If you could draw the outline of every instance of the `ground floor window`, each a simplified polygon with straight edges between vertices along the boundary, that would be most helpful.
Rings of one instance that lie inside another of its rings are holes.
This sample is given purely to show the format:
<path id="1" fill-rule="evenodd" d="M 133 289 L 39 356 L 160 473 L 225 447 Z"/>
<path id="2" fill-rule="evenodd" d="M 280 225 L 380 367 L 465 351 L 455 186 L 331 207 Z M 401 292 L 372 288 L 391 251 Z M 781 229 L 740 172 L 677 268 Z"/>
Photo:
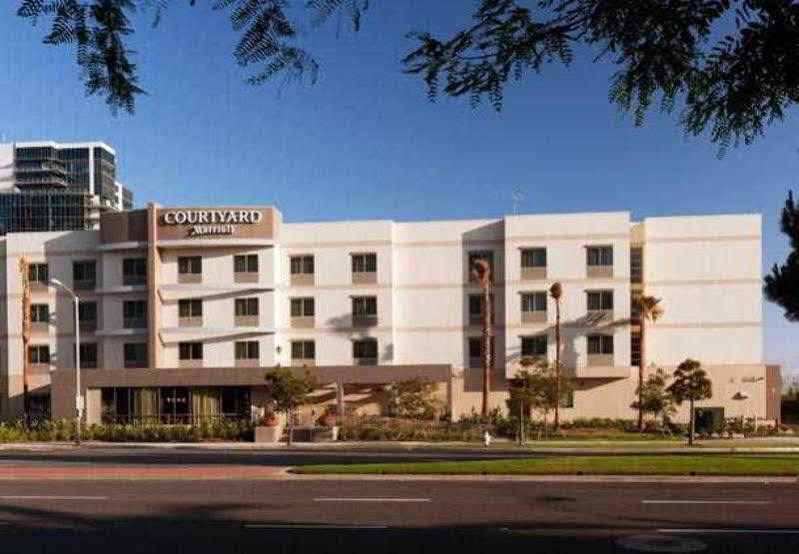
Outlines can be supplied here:
<path id="1" fill-rule="evenodd" d="M 101 418 L 104 423 L 160 423 L 164 424 L 197 423 L 221 418 L 234 419 L 250 419 L 250 392 L 248 387 L 166 387 L 154 388 L 114 387 L 101 389 Z"/>

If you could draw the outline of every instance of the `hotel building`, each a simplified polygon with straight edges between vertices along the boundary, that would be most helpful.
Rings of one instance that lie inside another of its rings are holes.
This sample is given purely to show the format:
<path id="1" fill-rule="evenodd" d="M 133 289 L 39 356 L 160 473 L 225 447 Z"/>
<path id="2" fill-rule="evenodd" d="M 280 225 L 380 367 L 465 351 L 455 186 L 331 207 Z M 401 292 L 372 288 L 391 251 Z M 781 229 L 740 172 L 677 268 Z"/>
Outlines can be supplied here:
<path id="1" fill-rule="evenodd" d="M 561 282 L 562 361 L 576 388 L 561 412 L 564 419 L 583 417 L 632 418 L 641 340 L 634 305 L 641 293 L 662 298 L 663 317 L 646 328 L 647 361 L 671 371 L 687 356 L 701 361 L 713 382 L 713 397 L 698 405 L 724 408 L 726 416 L 779 418 L 779 368 L 764 364 L 761 307 L 761 220 L 757 215 L 648 218 L 634 223 L 627 212 L 507 216 L 501 219 L 423 222 L 368 221 L 286 223 L 273 207 L 149 207 L 145 210 L 101 213 L 98 230 L 7 234 L 0 242 L 4 286 L 0 325 L 6 339 L 0 358 L 0 416 L 8 419 L 22 415 L 24 355 L 30 394 L 49 406 L 53 418 L 73 417 L 75 405 L 74 338 L 71 298 L 46 284 L 51 277 L 60 280 L 80 295 L 82 388 L 87 422 L 139 420 L 182 421 L 217 415 L 252 417 L 269 404 L 264 385 L 265 370 L 277 364 L 313 370 L 321 386 L 318 402 L 342 402 L 361 413 L 383 412 L 385 385 L 415 376 L 439 383 L 442 400 L 454 419 L 481 408 L 480 292 L 469 271 L 472 260 L 486 257 L 492 266 L 495 329 L 490 405 L 504 409 L 509 383 L 518 372 L 522 356 L 555 360 L 555 306 L 547 291 L 554 282 Z M 32 333 L 27 352 L 23 352 L 20 259 L 30 263 Z M 688 417 L 684 406 L 677 418 Z"/>

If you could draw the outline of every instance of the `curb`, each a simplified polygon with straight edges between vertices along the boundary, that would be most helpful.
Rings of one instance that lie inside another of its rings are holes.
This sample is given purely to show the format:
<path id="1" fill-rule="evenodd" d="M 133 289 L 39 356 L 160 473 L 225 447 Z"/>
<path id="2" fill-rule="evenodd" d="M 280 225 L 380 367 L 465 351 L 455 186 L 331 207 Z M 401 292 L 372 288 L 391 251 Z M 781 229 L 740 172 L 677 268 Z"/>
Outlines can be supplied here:
<path id="1" fill-rule="evenodd" d="M 312 475 L 291 473 L 288 467 L 284 472 L 275 473 L 275 477 L 301 481 L 442 481 L 465 482 L 551 482 L 574 483 L 646 483 L 651 484 L 664 483 L 723 484 L 799 484 L 799 477 L 781 476 L 762 477 L 752 476 L 679 476 L 657 475 L 624 476 L 618 475 L 589 475 L 585 476 L 569 475 L 415 475 L 387 474 L 383 475 L 363 474 L 316 474 Z"/>

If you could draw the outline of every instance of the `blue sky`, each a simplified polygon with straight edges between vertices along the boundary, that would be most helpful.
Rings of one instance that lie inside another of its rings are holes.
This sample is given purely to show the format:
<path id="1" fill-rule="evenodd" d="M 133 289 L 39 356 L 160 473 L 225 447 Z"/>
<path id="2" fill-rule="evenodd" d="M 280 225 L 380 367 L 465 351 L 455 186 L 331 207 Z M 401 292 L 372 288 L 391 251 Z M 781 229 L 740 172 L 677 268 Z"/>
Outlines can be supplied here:
<path id="1" fill-rule="evenodd" d="M 412 29 L 448 30 L 468 22 L 454 18 L 451 8 L 463 1 L 374 0 L 360 33 L 336 32 L 336 22 L 308 32 L 304 42 L 323 65 L 317 85 L 272 83 L 255 88 L 244 83 L 249 71 L 236 65 L 231 54 L 236 39 L 225 13 L 175 0 L 157 29 L 150 28 L 151 14 L 137 16 L 134 40 L 143 86 L 150 94 L 140 99 L 135 116 L 112 116 L 101 98 L 85 98 L 70 51 L 40 44 L 45 25 L 35 28 L 13 15 L 15 1 L 4 3 L 7 11 L 0 19 L 0 132 L 9 140 L 104 140 L 115 147 L 121 160 L 121 179 L 133 188 L 138 203 L 155 200 L 163 204 L 212 203 L 277 203 L 287 221 L 361 218 L 410 220 L 496 217 L 511 212 L 511 190 L 524 191 L 520 212 L 630 210 L 634 218 L 675 214 L 762 213 L 764 217 L 764 269 L 785 256 L 787 243 L 778 231 L 778 214 L 788 189 L 797 183 L 799 150 L 797 114 L 772 126 L 757 144 L 732 150 L 719 161 L 715 147 L 703 138 L 685 138 L 674 117 L 651 112 L 644 127 L 636 128 L 607 101 L 609 64 L 591 64 L 585 54 L 570 68 L 553 66 L 507 88 L 504 109 L 499 115 L 486 105 L 473 109 L 463 100 L 441 99 L 432 105 L 418 79 L 401 73 L 399 60 L 412 44 L 404 35 Z M 788 369 L 799 368 L 799 325 L 786 323 L 777 307 L 766 304 L 766 357 Z"/>

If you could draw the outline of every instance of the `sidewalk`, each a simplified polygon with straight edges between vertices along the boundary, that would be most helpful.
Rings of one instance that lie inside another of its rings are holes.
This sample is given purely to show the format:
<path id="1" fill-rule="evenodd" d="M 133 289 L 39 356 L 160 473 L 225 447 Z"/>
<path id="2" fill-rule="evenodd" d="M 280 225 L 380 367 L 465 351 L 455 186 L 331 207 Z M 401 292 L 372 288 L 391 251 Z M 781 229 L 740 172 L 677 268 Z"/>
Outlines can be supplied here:
<path id="1" fill-rule="evenodd" d="M 572 454 L 576 455 L 597 454 L 732 454 L 739 453 L 784 454 L 799 453 L 799 439 L 786 437 L 768 440 L 759 438 L 731 440 L 705 441 L 690 449 L 684 442 L 668 441 L 561 441 L 532 442 L 520 447 L 510 441 L 496 440 L 488 449 L 478 443 L 456 442 L 391 442 L 387 441 L 316 443 L 295 443 L 290 449 L 283 443 L 277 444 L 238 442 L 161 443 L 147 442 L 112 442 L 86 441 L 79 447 L 70 442 L 10 443 L 0 443 L 0 451 L 35 451 L 85 449 L 136 449 L 238 451 L 329 452 L 385 452 L 389 453 L 410 452 L 454 454 L 474 454 L 482 452 L 493 457 L 504 455 L 515 456 L 530 454 Z"/>

